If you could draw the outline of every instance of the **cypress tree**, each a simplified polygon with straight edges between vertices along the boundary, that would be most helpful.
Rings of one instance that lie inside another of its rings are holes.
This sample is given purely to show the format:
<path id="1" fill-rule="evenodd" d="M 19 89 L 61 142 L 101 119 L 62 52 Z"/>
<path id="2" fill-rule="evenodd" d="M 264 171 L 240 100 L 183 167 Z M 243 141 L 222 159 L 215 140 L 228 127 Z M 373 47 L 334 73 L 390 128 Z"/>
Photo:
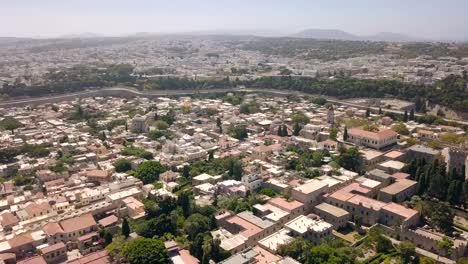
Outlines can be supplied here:
<path id="1" fill-rule="evenodd" d="M 283 136 L 282 126 L 279 126 L 278 128 L 277 135 L 281 137 Z"/>
<path id="2" fill-rule="evenodd" d="M 346 141 L 347 141 L 348 137 L 348 134 L 347 127 L 345 126 L 343 134 L 343 140 Z"/>
<path id="3" fill-rule="evenodd" d="M 300 130 L 301 132 L 301 127 L 297 121 L 294 125 L 293 134 L 295 136 L 299 136 Z"/>
<path id="4" fill-rule="evenodd" d="M 122 223 L 122 235 L 126 236 L 124 237 L 127 238 L 128 238 L 130 234 L 130 228 L 127 218 L 124 218 L 123 222 Z"/>
<path id="5" fill-rule="evenodd" d="M 411 109 L 409 117 L 410 120 L 415 120 L 415 110 L 413 109 Z"/>

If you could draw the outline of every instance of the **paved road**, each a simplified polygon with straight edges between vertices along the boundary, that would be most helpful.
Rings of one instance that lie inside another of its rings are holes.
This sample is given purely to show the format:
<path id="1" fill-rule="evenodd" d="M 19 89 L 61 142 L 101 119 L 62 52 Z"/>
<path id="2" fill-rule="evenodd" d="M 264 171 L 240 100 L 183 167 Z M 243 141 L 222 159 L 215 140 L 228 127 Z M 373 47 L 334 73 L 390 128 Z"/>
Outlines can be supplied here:
<path id="1" fill-rule="evenodd" d="M 19 106 L 27 104 L 38 104 L 52 100 L 71 100 L 75 97 L 81 97 L 97 95 L 103 92 L 110 92 L 118 94 L 119 92 L 124 93 L 131 94 L 136 96 L 149 97 L 180 95 L 207 94 L 211 93 L 240 92 L 267 93 L 284 96 L 290 95 L 307 96 L 315 96 L 313 95 L 297 91 L 270 89 L 247 88 L 243 89 L 238 88 L 218 89 L 200 89 L 178 90 L 170 90 L 146 92 L 142 92 L 135 89 L 122 87 L 114 87 L 110 88 L 104 88 L 97 90 L 90 90 L 86 91 L 55 96 L 31 98 L 25 99 L 0 102 L 0 108 L 3 108 Z M 333 103 L 364 109 L 368 107 L 353 103 L 352 103 L 334 98 L 320 95 Z M 398 114 L 403 114 L 404 111 L 389 109 L 382 109 L 383 112 L 386 112 Z M 468 125 L 468 121 L 448 119 L 443 120 L 455 122 L 459 124 Z M 376 107 L 370 107 L 370 110 L 377 111 L 380 109 Z M 423 116 L 423 114 L 416 113 L 415 116 Z"/>

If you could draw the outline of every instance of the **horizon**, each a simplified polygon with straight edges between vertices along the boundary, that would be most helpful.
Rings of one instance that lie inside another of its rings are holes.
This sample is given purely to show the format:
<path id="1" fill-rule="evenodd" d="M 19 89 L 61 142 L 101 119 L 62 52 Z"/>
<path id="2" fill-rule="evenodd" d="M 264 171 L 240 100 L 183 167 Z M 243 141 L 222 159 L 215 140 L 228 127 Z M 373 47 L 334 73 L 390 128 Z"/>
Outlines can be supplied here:
<path id="1" fill-rule="evenodd" d="M 468 2 L 459 0 L 439 1 L 433 0 L 425 1 L 424 5 L 417 3 L 398 0 L 391 3 L 376 3 L 370 0 L 361 0 L 350 3 L 339 0 L 326 1 L 322 0 L 311 2 L 300 0 L 295 0 L 285 3 L 276 0 L 270 1 L 258 1 L 253 3 L 243 0 L 233 3 L 223 0 L 206 0 L 201 3 L 185 0 L 174 0 L 169 3 L 161 1 L 139 0 L 131 2 L 122 0 L 110 1 L 71 0 L 66 3 L 56 0 L 48 0 L 40 1 L 25 0 L 2 4 L 2 15 L 0 19 L 0 37 L 52 38 L 89 33 L 105 36 L 125 36 L 143 32 L 154 34 L 181 34 L 205 32 L 265 32 L 267 36 L 288 36 L 307 29 L 341 30 L 354 35 L 365 36 L 386 32 L 406 35 L 418 39 L 434 41 L 468 41 L 468 32 L 463 28 L 468 22 L 463 10 L 468 10 Z"/>

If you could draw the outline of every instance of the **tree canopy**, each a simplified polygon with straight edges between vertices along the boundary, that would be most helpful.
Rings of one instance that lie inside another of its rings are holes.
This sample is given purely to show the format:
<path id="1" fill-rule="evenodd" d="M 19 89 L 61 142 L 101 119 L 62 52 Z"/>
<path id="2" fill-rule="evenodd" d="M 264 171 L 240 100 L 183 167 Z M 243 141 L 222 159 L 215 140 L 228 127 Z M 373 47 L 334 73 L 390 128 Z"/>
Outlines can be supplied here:
<path id="1" fill-rule="evenodd" d="M 151 160 L 150 161 L 146 161 L 139 165 L 135 172 L 135 176 L 141 180 L 146 184 L 155 182 L 155 181 L 159 180 L 159 175 L 167 170 L 157 161 Z"/>
<path id="2" fill-rule="evenodd" d="M 126 243 L 122 251 L 123 255 L 130 264 L 165 264 L 170 262 L 169 258 L 167 254 L 167 251 L 162 241 L 158 239 L 146 238 L 137 238 Z"/>

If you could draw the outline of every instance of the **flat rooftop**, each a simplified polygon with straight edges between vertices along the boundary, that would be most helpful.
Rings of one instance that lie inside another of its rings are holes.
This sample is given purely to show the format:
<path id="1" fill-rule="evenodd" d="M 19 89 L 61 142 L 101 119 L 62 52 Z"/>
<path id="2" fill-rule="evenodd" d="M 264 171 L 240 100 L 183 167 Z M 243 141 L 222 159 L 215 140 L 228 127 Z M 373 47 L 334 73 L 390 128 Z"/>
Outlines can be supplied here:
<path id="1" fill-rule="evenodd" d="M 270 227 L 275 224 L 269 220 L 264 220 L 256 216 L 250 211 L 245 211 L 238 214 L 236 215 L 239 217 L 263 229 L 265 229 Z"/>
<path id="2" fill-rule="evenodd" d="M 328 213 L 336 217 L 341 217 L 347 215 L 349 215 L 349 212 L 339 207 L 337 207 L 328 203 L 322 203 L 314 207 L 317 209 Z"/>
<path id="3" fill-rule="evenodd" d="M 289 201 L 284 198 L 280 197 L 269 199 L 267 203 L 277 207 L 283 210 L 290 212 L 294 210 L 304 206 L 304 204 L 298 201 Z"/>
<path id="4" fill-rule="evenodd" d="M 239 233 L 242 235 L 247 238 L 248 238 L 262 231 L 263 230 L 259 227 L 249 222 L 238 216 L 233 216 L 226 220 L 228 223 L 239 225 L 243 230 Z"/>
<path id="5" fill-rule="evenodd" d="M 332 228 L 332 224 L 328 223 L 321 219 L 313 219 L 303 215 L 301 215 L 286 224 L 285 223 L 285 227 L 296 232 L 300 234 L 303 234 L 309 231 L 320 233 L 331 228 Z"/>
<path id="6" fill-rule="evenodd" d="M 292 237 L 288 235 L 289 231 L 285 229 L 282 229 L 277 232 L 259 241 L 258 243 L 265 248 L 269 249 L 270 252 L 276 252 L 276 251 L 280 245 L 286 244 L 294 239 Z"/>
<path id="7" fill-rule="evenodd" d="M 405 165 L 405 163 L 398 161 L 393 160 L 389 160 L 379 164 L 379 166 L 386 167 L 386 168 L 390 168 L 398 170 L 401 170 Z"/>
<path id="8" fill-rule="evenodd" d="M 418 184 L 417 183 L 417 182 L 412 180 L 406 179 L 397 179 L 396 182 L 386 187 L 381 189 L 380 191 L 383 192 L 390 194 L 396 194 L 401 192 Z"/>
<path id="9" fill-rule="evenodd" d="M 313 193 L 322 189 L 328 187 L 328 184 L 324 182 L 317 180 L 313 179 L 298 187 L 294 188 L 294 190 L 307 194 Z"/>

